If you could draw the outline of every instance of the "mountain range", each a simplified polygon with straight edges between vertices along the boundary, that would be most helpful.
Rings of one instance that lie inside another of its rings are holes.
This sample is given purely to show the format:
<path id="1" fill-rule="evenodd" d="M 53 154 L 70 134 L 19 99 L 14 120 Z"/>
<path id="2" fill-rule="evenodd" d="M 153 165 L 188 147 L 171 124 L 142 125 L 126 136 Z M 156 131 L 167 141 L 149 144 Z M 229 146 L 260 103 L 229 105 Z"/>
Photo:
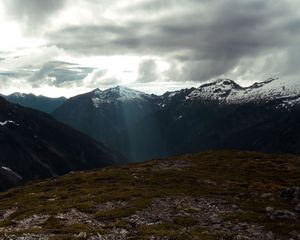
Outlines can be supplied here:
<path id="1" fill-rule="evenodd" d="M 33 94 L 28 94 L 16 92 L 9 95 L 2 95 L 2 98 L 3 97 L 10 102 L 18 104 L 27 107 L 39 110 L 47 113 L 51 113 L 65 101 L 66 99 L 65 97 L 53 98 L 46 97 L 41 95 L 37 96 Z"/>
<path id="2" fill-rule="evenodd" d="M 120 86 L 103 91 L 99 89 L 67 99 L 62 98 L 54 99 L 38 96 L 22 94 L 11 94 L 11 98 L 19 99 L 19 104 L 13 104 L 0 97 L 0 191 L 28 180 L 60 175 L 70 171 L 97 168 L 126 161 L 141 161 L 149 159 L 216 149 L 233 149 L 250 150 L 277 153 L 300 154 L 300 87 L 298 83 L 289 84 L 279 79 L 271 79 L 246 87 L 242 87 L 230 79 L 221 79 L 209 84 L 204 84 L 197 88 L 184 89 L 173 92 L 167 92 L 160 96 L 145 93 Z M 32 109 L 37 107 L 44 111 L 51 111 L 49 107 L 56 108 L 51 115 Z M 31 108 L 19 106 L 31 102 Z"/>
<path id="3" fill-rule="evenodd" d="M 102 144 L 64 124 L 57 121 L 50 115 L 42 112 L 10 103 L 0 96 L 0 191 L 19 184 L 25 181 L 61 175 L 73 171 L 98 168 L 123 162 L 124 158 L 120 155 L 110 150 Z"/>
<path id="4" fill-rule="evenodd" d="M 198 88 L 183 89 L 175 92 L 168 92 L 161 96 L 151 95 L 120 86 L 103 91 L 96 89 L 91 92 L 73 97 L 67 100 L 52 113 L 55 118 L 87 134 L 97 140 L 101 141 L 109 147 L 122 153 L 130 160 L 135 161 L 212 149 L 242 149 L 282 153 L 300 153 L 300 84 L 296 83 L 291 84 L 279 79 L 272 78 L 262 82 L 256 83 L 248 87 L 242 87 L 230 79 L 223 79 L 207 84 L 202 85 Z"/>

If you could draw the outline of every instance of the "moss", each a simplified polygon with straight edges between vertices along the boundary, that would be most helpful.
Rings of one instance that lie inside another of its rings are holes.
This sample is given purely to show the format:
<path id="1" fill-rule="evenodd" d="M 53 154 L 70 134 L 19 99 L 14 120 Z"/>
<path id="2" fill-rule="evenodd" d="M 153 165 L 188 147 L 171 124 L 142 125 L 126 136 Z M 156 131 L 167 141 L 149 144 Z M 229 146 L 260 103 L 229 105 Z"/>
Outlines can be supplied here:
<path id="1" fill-rule="evenodd" d="M 95 218 L 96 220 L 101 221 L 111 221 L 113 220 L 127 217 L 135 213 L 135 209 L 133 208 L 120 208 L 118 209 L 114 209 L 105 211 L 97 212 Z"/>
<path id="2" fill-rule="evenodd" d="M 96 219 L 100 221 L 107 221 L 108 227 L 116 226 L 127 227 L 125 218 L 148 207 L 154 198 L 164 198 L 170 196 L 185 196 L 223 199 L 240 206 L 244 213 L 238 213 L 234 215 L 224 217 L 232 221 L 256 222 L 275 232 L 284 233 L 298 228 L 299 221 L 291 222 L 278 221 L 272 222 L 265 218 L 265 208 L 269 206 L 279 209 L 291 209 L 292 206 L 280 199 L 277 194 L 286 187 L 300 185 L 300 157 L 288 155 L 271 155 L 251 152 L 231 151 L 211 151 L 198 154 L 179 156 L 171 158 L 154 160 L 136 164 L 131 164 L 121 167 L 110 167 L 100 170 L 72 173 L 59 177 L 38 181 L 33 181 L 25 185 L 0 194 L 0 211 L 17 207 L 17 211 L 4 221 L 0 221 L 0 226 L 14 226 L 14 221 L 30 217 L 35 214 L 47 214 L 53 216 L 59 213 L 68 211 L 73 208 L 92 214 L 96 213 Z M 192 217 L 178 219 L 174 222 L 165 225 L 141 228 L 144 233 L 156 231 L 162 234 L 172 234 L 177 231 L 174 226 L 181 228 L 197 224 Z M 68 236 L 70 231 L 75 231 L 75 226 L 67 227 L 56 219 L 52 217 L 42 226 L 42 230 L 54 232 L 58 235 Z M 179 170 L 173 170 L 155 171 L 151 169 L 159 169 L 160 161 L 185 162 L 188 167 L 183 167 Z M 97 205 L 112 201 L 127 201 L 126 207 L 101 212 L 97 212 Z M 261 193 L 274 193 L 274 200 L 260 198 Z M 193 209 L 180 209 L 193 216 L 198 212 Z M 77 228 L 90 232 L 97 231 L 94 229 L 89 229 L 84 225 Z M 203 235 L 202 230 L 194 233 Z M 257 196 L 251 196 L 254 192 Z"/>
<path id="3" fill-rule="evenodd" d="M 184 227 L 190 227 L 198 224 L 198 220 L 195 219 L 195 218 L 188 216 L 180 216 L 182 217 L 177 217 L 174 219 L 174 223 L 177 225 Z"/>
<path id="4" fill-rule="evenodd" d="M 217 240 L 221 239 L 226 240 L 233 240 L 235 236 L 224 232 L 220 231 L 213 233 L 208 232 L 206 229 L 200 228 L 198 228 L 190 232 L 188 239 L 187 237 L 187 240 L 191 239 L 189 240 Z"/>
<path id="5" fill-rule="evenodd" d="M 176 232 L 174 228 L 174 225 L 170 223 L 163 223 L 165 224 L 148 225 L 144 225 L 139 227 L 138 230 L 139 234 L 140 234 L 148 236 L 155 236 L 172 238 L 173 237 L 176 235 Z"/>

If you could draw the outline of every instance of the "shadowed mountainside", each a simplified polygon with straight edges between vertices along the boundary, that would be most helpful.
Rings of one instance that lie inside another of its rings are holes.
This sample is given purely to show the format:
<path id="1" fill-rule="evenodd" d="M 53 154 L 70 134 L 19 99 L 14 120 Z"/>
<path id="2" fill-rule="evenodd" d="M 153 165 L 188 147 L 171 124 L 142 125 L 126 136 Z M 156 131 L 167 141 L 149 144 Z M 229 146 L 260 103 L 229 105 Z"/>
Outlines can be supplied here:
<path id="1" fill-rule="evenodd" d="M 113 152 L 100 143 L 62 123 L 57 121 L 49 115 L 41 112 L 10 103 L 2 98 L 0 98 L 0 174 L 0 191 L 18 183 L 22 180 L 26 180 L 42 178 L 65 174 L 70 171 L 89 169 L 102 167 L 122 162 L 123 158 L 120 155 Z"/>

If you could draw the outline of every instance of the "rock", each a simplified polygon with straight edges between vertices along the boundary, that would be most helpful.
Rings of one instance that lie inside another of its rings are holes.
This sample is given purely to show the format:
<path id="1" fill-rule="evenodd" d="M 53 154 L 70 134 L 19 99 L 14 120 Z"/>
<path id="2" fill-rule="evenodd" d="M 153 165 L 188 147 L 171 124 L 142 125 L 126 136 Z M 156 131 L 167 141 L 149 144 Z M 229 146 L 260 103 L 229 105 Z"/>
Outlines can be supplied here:
<path id="1" fill-rule="evenodd" d="M 212 215 L 211 217 L 210 215 L 210 222 L 214 224 L 219 224 L 223 221 L 216 215 Z"/>
<path id="2" fill-rule="evenodd" d="M 232 205 L 233 210 L 238 210 L 239 208 L 239 206 L 238 206 L 234 204 L 235 205 Z"/>
<path id="3" fill-rule="evenodd" d="M 217 230 L 221 229 L 222 225 L 220 224 L 215 224 L 213 225 L 212 226 L 212 230 Z"/>
<path id="4" fill-rule="evenodd" d="M 274 211 L 274 208 L 270 207 L 266 207 L 266 212 L 269 213 Z"/>
<path id="5" fill-rule="evenodd" d="M 292 203 L 300 203 L 300 187 L 292 187 L 288 188 L 282 191 L 280 195 L 281 198 Z"/>
<path id="6" fill-rule="evenodd" d="M 269 211 L 267 214 L 267 216 L 271 219 L 275 219 L 284 220 L 282 219 L 289 220 L 295 220 L 296 218 L 296 214 L 287 210 L 272 210 L 274 211 Z"/>
<path id="7" fill-rule="evenodd" d="M 235 239 L 238 240 L 250 240 L 250 238 L 246 236 L 242 235 L 237 235 Z"/>
<path id="8" fill-rule="evenodd" d="M 232 229 L 232 231 L 237 232 L 241 230 L 241 227 L 239 225 L 235 225 Z"/>
<path id="9" fill-rule="evenodd" d="M 87 233 L 83 232 L 78 233 L 80 234 L 75 235 L 76 238 L 86 238 L 87 237 Z"/>
<path id="10" fill-rule="evenodd" d="M 269 231 L 266 235 L 266 240 L 274 240 L 275 238 L 275 234 L 273 232 Z"/>
<path id="11" fill-rule="evenodd" d="M 263 193 L 262 195 L 261 193 L 261 198 L 269 198 L 273 197 L 273 194 L 271 193 Z"/>
<path id="12" fill-rule="evenodd" d="M 294 210 L 295 212 L 300 213 L 300 203 L 298 204 L 297 205 Z"/>
<path id="13" fill-rule="evenodd" d="M 297 231 L 293 231 L 289 233 L 290 237 L 297 239 L 298 233 Z"/>

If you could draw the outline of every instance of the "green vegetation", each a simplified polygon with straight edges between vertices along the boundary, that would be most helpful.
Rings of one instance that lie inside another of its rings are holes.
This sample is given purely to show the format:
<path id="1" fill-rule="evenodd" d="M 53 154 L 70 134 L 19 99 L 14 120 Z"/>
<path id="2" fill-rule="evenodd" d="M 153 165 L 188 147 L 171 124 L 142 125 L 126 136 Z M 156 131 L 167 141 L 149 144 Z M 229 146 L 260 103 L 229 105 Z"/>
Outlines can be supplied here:
<path id="1" fill-rule="evenodd" d="M 73 234 L 84 232 L 88 234 L 106 234 L 116 228 L 131 231 L 133 228 L 139 239 L 148 239 L 152 236 L 160 236 L 172 239 L 217 239 L 221 236 L 225 239 L 231 239 L 231 234 L 220 231 L 209 232 L 208 229 L 199 226 L 199 209 L 188 207 L 170 210 L 184 213 L 166 221 L 158 219 L 156 224 L 143 224 L 133 225 L 130 218 L 134 215 L 150 207 L 154 199 L 179 198 L 187 196 L 193 198 L 222 199 L 230 205 L 236 204 L 241 210 L 226 214 L 220 215 L 221 221 L 242 222 L 257 224 L 263 226 L 265 230 L 284 235 L 294 230 L 299 230 L 299 220 L 273 220 L 267 219 L 265 211 L 266 207 L 272 207 L 278 209 L 292 210 L 292 205 L 282 200 L 279 196 L 280 192 L 287 187 L 300 185 L 300 157 L 289 155 L 272 155 L 250 152 L 228 151 L 217 151 L 149 161 L 142 163 L 118 167 L 113 167 L 92 171 L 71 173 L 64 176 L 38 181 L 34 181 L 22 186 L 0 194 L 0 213 L 10 209 L 18 209 L 4 220 L 0 221 L 0 228 L 16 227 L 19 221 L 37 215 L 46 215 L 50 216 L 44 223 L 38 224 L 39 228 L 33 227 L 20 231 L 16 233 L 32 232 L 53 234 L 50 239 L 72 239 Z M 83 221 L 67 224 L 62 219 L 56 218 L 58 214 L 67 213 L 73 209 L 85 215 L 100 224 L 96 225 Z M 270 193 L 274 197 L 266 198 L 259 197 L 264 193 Z M 118 206 L 118 202 L 124 202 L 127 204 Z M 106 203 L 112 203 L 112 206 L 104 207 Z"/>

